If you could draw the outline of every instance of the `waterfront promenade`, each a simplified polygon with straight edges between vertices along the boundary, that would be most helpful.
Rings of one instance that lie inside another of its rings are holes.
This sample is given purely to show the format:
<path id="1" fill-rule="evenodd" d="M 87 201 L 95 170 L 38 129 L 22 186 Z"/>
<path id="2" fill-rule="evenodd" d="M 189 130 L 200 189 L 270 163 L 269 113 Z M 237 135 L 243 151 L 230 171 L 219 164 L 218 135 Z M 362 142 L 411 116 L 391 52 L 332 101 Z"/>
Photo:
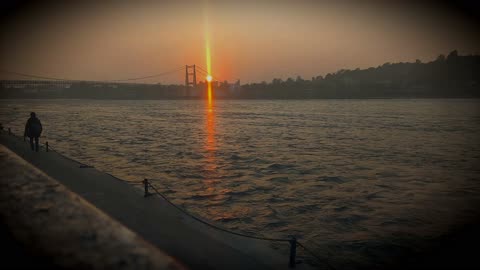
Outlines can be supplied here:
<path id="1" fill-rule="evenodd" d="M 144 198 L 142 189 L 131 185 L 112 176 L 68 158 L 54 151 L 45 152 L 45 146 L 38 152 L 34 152 L 29 149 L 29 145 L 20 138 L 2 131 L 0 135 L 0 143 L 71 191 L 75 193 L 112 218 L 122 224 L 159 249 L 187 267 L 193 269 L 288 269 L 288 244 L 284 247 L 272 248 L 272 243 L 258 240 L 247 239 L 215 230 L 196 221 L 179 211 L 157 196 L 149 196 Z M 295 268 L 300 269 L 309 268 L 306 264 L 300 264 Z M 2 181 L 8 181 L 2 175 Z"/>

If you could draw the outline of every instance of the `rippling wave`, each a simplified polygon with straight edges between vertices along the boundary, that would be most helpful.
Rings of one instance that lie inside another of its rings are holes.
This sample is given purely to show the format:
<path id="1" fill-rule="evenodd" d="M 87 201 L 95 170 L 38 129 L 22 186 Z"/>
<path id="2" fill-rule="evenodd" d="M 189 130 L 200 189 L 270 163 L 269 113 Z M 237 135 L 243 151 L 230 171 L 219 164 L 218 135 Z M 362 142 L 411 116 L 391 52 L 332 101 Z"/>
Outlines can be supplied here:
<path id="1" fill-rule="evenodd" d="M 177 204 L 222 226 L 242 232 L 278 237 L 295 234 L 333 264 L 342 268 L 383 263 L 379 258 L 387 258 L 413 251 L 448 233 L 450 229 L 478 217 L 480 155 L 480 102 L 476 100 L 325 100 L 303 101 L 217 101 L 210 110 L 200 101 L 2 100 L 0 112 L 0 122 L 20 134 L 30 111 L 35 111 L 44 125 L 43 141 L 48 140 L 51 146 L 68 156 L 129 181 L 139 181 L 148 177 Z"/>

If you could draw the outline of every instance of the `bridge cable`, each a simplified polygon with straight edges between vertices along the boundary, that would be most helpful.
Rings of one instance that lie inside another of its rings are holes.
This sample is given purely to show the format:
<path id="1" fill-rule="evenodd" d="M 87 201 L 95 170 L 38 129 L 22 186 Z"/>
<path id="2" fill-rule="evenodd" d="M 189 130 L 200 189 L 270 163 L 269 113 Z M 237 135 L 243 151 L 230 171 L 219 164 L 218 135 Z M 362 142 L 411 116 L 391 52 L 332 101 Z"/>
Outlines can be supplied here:
<path id="1" fill-rule="evenodd" d="M 166 75 L 182 70 L 185 67 L 177 67 L 176 69 L 172 69 L 172 70 L 156 74 L 140 77 L 130 78 L 126 79 L 110 80 L 113 81 L 118 81 L 116 82 L 125 81 L 129 81 L 145 79 L 149 78 L 158 77 Z"/>
<path id="2" fill-rule="evenodd" d="M 106 80 L 85 80 L 71 79 L 65 78 L 51 77 L 25 73 L 8 70 L 2 69 L 0 69 L 0 73 L 4 73 L 16 75 L 31 78 L 50 80 L 61 81 L 87 82 L 114 82 L 131 81 L 144 79 L 163 76 L 172 73 L 179 71 L 184 68 L 182 67 L 176 67 L 176 68 L 168 71 L 151 75 L 139 77 L 129 78 L 124 79 Z"/>
<path id="3" fill-rule="evenodd" d="M 219 81 L 221 80 L 217 77 L 212 75 L 207 72 L 200 70 L 198 70 L 198 72 L 204 75 L 209 75 L 211 76 L 213 80 L 218 81 Z"/>
<path id="4" fill-rule="evenodd" d="M 210 73 L 204 68 L 202 66 L 196 65 L 196 67 L 198 67 L 200 72 L 206 74 L 204 75 L 208 75 L 212 76 L 212 78 L 218 81 L 219 81 L 219 78 L 218 78 L 212 74 Z"/>
<path id="5" fill-rule="evenodd" d="M 50 77 L 34 75 L 30 74 L 13 71 L 6 70 L 2 69 L 0 69 L 1 74 L 2 73 L 5 73 L 17 75 L 25 77 L 33 78 L 50 80 L 67 81 L 72 81 L 74 80 L 67 79 Z"/>

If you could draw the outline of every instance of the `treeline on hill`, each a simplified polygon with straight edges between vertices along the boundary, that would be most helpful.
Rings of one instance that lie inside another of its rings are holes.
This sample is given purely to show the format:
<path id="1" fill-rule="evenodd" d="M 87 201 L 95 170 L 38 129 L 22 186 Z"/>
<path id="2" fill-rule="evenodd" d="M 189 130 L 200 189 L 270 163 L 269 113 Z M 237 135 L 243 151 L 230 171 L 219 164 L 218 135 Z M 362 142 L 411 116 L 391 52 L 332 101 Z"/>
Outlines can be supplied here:
<path id="1" fill-rule="evenodd" d="M 340 70 L 335 73 L 328 74 L 324 77 L 318 76 L 309 80 L 305 80 L 300 77 L 294 79 L 290 78 L 284 81 L 280 79 L 275 79 L 270 83 L 263 82 L 243 85 L 242 90 L 237 93 L 237 97 L 250 98 L 354 98 L 382 98 L 437 97 L 480 97 L 480 55 L 459 56 L 457 51 L 453 51 L 446 57 L 440 54 L 435 61 L 424 63 L 418 60 L 413 63 L 386 63 L 375 68 L 348 70 Z"/>
<path id="2" fill-rule="evenodd" d="M 375 68 L 348 70 L 340 70 L 334 73 L 328 74 L 324 77 L 319 76 L 306 80 L 299 77 L 285 80 L 273 79 L 271 83 L 264 82 L 241 85 L 226 82 L 214 84 L 215 95 L 217 99 L 298 99 L 321 98 L 461 98 L 480 97 L 479 85 L 480 79 L 480 55 L 471 55 L 459 56 L 457 51 L 453 51 L 446 57 L 440 54 L 435 61 L 424 63 L 418 60 L 413 63 L 386 63 Z M 62 87 L 40 86 L 6 87 L 3 83 L 0 87 L 0 98 L 76 98 L 109 99 L 196 99 L 205 97 L 205 84 L 201 83 L 194 89 L 187 90 L 181 85 L 141 84 L 100 84 L 79 82 L 71 84 L 68 88 Z"/>

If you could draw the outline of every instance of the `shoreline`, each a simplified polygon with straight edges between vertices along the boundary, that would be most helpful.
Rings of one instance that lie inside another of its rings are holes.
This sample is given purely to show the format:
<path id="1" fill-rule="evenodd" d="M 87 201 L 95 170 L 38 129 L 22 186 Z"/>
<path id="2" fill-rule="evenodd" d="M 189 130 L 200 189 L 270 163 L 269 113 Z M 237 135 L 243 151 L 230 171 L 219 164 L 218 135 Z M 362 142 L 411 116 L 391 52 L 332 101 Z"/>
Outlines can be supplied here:
<path id="1" fill-rule="evenodd" d="M 82 167 L 79 162 L 65 157 L 53 151 L 48 152 L 42 147 L 39 152 L 32 152 L 27 144 L 17 137 L 0 132 L 0 143 L 4 145 L 30 163 L 105 213 L 168 254 L 176 258 L 190 268 L 197 269 L 288 269 L 288 248 L 279 252 L 267 243 L 261 241 L 246 239 L 214 230 L 192 219 L 170 206 L 158 196 L 150 196 L 144 199 L 142 190 L 127 183 L 95 169 Z M 297 269 L 309 269 L 308 265 L 304 263 L 297 265 Z"/>

